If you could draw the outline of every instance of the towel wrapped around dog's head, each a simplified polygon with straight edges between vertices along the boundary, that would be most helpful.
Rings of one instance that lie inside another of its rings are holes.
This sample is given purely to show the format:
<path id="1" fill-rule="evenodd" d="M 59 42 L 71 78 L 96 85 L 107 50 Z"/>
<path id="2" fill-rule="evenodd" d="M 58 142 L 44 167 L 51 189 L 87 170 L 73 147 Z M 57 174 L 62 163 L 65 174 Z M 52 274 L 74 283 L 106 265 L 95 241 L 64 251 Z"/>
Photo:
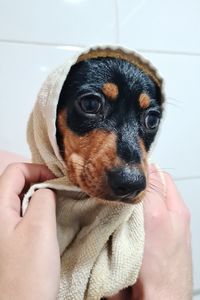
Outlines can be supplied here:
<path id="1" fill-rule="evenodd" d="M 61 270 L 60 287 L 58 299 L 80 300 L 84 299 L 93 300 L 112 295 L 125 288 L 135 283 L 141 266 L 144 246 L 144 227 L 142 198 L 148 177 L 147 170 L 147 153 L 156 132 L 158 124 L 158 116 L 161 112 L 157 108 L 161 108 L 163 100 L 162 89 L 162 81 L 154 67 L 137 53 L 121 47 L 105 47 L 90 48 L 70 59 L 50 74 L 40 90 L 37 101 L 30 117 L 28 128 L 28 139 L 34 163 L 45 164 L 54 173 L 57 178 L 50 181 L 33 185 L 25 196 L 23 203 L 24 212 L 35 189 L 47 187 L 52 188 L 57 192 L 57 218 L 58 238 L 61 256 Z M 137 109 L 147 129 L 141 129 L 134 120 L 137 116 L 136 112 L 131 116 L 132 104 L 138 97 Z M 101 80 L 112 72 L 112 66 L 116 72 L 124 68 L 128 78 L 126 83 L 117 75 L 109 78 L 106 83 Z M 91 76 L 89 80 L 93 80 L 93 84 L 84 84 L 88 67 L 82 63 L 93 61 Z M 118 97 L 123 98 L 123 94 L 127 95 L 130 106 L 127 112 L 123 111 L 123 105 L 118 103 Z M 78 81 L 74 73 L 70 76 L 70 70 L 81 62 L 83 66 L 79 70 Z M 78 85 L 83 85 L 75 107 L 73 101 L 73 95 L 80 92 Z M 98 75 L 98 63 L 103 69 L 100 81 Z M 120 66 L 118 60 L 124 61 L 132 66 Z M 132 67 L 136 75 L 136 79 L 130 79 Z M 121 137 L 117 136 L 117 128 L 121 128 Z M 154 107 L 154 112 L 149 114 L 150 107 Z M 124 144 L 130 141 L 124 152 Z M 77 88 L 73 92 L 73 81 Z M 110 61 L 104 65 L 106 58 Z M 130 202 L 131 196 L 136 200 Z M 142 92 L 140 85 L 141 81 L 143 85 Z M 132 132 L 127 124 L 131 124 Z M 130 145 L 134 139 L 134 147 Z M 68 76 L 71 81 L 66 83 Z M 133 94 L 128 90 L 133 88 Z M 148 139 L 145 135 L 148 130 Z"/>

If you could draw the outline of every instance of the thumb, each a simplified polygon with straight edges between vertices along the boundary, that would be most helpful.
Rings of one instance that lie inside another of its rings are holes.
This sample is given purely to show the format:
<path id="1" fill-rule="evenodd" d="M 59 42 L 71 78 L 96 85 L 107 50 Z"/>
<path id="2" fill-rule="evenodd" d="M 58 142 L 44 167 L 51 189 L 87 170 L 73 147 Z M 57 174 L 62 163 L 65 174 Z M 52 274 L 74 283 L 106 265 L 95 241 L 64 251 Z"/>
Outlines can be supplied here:
<path id="1" fill-rule="evenodd" d="M 52 190 L 48 189 L 40 189 L 35 192 L 34 193 L 31 199 L 27 210 L 24 216 L 24 222 L 31 223 L 44 227 L 50 230 L 55 229 L 56 231 L 56 211 L 55 198 L 55 194 Z"/>

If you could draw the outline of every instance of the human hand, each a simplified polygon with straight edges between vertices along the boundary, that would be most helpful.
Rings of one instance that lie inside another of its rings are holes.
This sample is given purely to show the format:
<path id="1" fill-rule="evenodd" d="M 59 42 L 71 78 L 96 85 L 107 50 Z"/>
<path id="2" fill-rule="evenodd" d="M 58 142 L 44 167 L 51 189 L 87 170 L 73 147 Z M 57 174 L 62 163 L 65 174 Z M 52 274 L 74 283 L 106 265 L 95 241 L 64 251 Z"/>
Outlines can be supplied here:
<path id="1" fill-rule="evenodd" d="M 150 300 L 154 299 L 171 300 L 187 300 L 192 299 L 192 273 L 191 250 L 191 241 L 189 221 L 189 213 L 172 180 L 169 175 L 158 170 L 152 165 L 149 174 L 149 184 L 144 201 L 145 239 L 145 245 L 143 261 L 138 280 L 136 284 L 132 287 L 122 291 L 116 296 L 109 298 L 111 300 Z"/>
<path id="2" fill-rule="evenodd" d="M 55 197 L 53 191 L 46 189 L 39 190 L 34 193 L 24 217 L 19 216 L 21 207 L 20 200 L 20 195 L 29 187 L 31 183 L 43 181 L 54 177 L 46 167 L 38 165 L 18 163 L 9 166 L 0 177 L 0 292 L 2 300 L 14 299 L 27 300 L 37 299 L 46 300 L 55 299 L 58 291 L 60 267 L 60 259 L 56 229 L 55 204 Z"/>

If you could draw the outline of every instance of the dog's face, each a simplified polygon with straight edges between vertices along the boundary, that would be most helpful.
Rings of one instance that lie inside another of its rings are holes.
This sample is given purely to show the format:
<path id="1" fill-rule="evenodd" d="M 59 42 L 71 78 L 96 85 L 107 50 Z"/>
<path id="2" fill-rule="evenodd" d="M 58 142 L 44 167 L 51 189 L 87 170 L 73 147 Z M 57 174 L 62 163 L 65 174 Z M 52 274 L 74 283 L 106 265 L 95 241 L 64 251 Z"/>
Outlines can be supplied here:
<path id="1" fill-rule="evenodd" d="M 80 62 L 72 66 L 62 88 L 57 109 L 57 140 L 60 152 L 65 161 L 69 177 L 71 181 L 89 195 L 108 200 L 117 200 L 127 202 L 136 202 L 141 196 L 146 187 L 147 179 L 146 160 L 147 154 L 157 132 L 162 112 L 162 98 L 160 88 L 153 80 L 136 66 L 124 60 L 113 58 L 98 58 Z"/>

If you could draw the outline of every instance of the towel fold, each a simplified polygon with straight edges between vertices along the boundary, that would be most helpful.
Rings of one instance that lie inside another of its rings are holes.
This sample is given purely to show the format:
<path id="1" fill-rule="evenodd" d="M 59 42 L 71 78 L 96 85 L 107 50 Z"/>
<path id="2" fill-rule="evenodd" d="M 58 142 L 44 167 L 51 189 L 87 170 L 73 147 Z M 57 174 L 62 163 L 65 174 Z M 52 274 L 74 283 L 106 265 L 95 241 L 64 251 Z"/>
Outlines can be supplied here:
<path id="1" fill-rule="evenodd" d="M 40 90 L 35 106 L 29 120 L 27 134 L 33 162 L 47 165 L 57 178 L 46 182 L 33 185 L 26 195 L 23 201 L 23 212 L 25 213 L 28 203 L 35 189 L 47 187 L 55 189 L 57 196 L 57 220 L 58 236 L 61 258 L 61 269 L 60 288 L 58 296 L 58 300 L 80 300 L 84 299 L 91 300 L 98 300 L 106 296 L 110 296 L 122 289 L 135 283 L 141 266 L 144 246 L 144 231 L 143 208 L 142 202 L 134 205 L 105 201 L 95 198 L 89 197 L 82 199 L 83 192 L 77 187 L 72 185 L 69 181 L 65 164 L 60 154 L 56 141 L 56 112 L 59 96 L 65 79 L 72 65 L 81 60 L 96 57 L 113 57 L 122 58 L 134 63 L 161 85 L 162 81 L 154 67 L 137 53 L 121 47 L 95 47 L 88 49 L 69 60 L 50 74 Z"/>

